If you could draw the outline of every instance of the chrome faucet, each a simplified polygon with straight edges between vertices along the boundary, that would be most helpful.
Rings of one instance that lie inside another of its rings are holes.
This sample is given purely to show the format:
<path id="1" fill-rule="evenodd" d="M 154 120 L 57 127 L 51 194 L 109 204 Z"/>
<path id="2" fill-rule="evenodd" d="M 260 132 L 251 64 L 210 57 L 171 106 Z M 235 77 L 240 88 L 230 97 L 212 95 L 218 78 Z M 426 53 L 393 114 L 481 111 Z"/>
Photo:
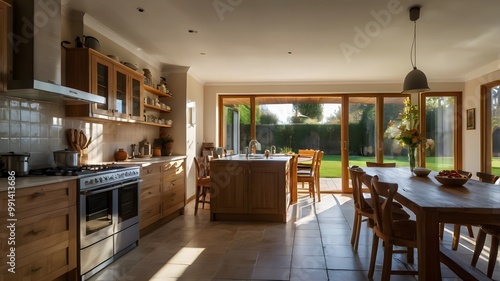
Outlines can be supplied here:
<path id="1" fill-rule="evenodd" d="M 256 151 L 260 145 L 260 143 L 256 140 L 255 139 L 250 141 L 248 146 L 251 154 L 256 154 Z"/>

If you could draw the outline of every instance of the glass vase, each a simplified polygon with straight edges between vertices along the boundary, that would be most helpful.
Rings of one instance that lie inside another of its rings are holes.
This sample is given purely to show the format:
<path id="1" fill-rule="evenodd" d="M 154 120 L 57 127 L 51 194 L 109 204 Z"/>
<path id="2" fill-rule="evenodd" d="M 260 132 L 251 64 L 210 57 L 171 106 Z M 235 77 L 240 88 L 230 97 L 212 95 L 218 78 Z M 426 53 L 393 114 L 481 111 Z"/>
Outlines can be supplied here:
<path id="1" fill-rule="evenodd" d="M 408 157 L 410 168 L 411 173 L 413 174 L 414 170 L 416 166 L 416 147 L 412 146 L 409 146 L 408 149 Z"/>

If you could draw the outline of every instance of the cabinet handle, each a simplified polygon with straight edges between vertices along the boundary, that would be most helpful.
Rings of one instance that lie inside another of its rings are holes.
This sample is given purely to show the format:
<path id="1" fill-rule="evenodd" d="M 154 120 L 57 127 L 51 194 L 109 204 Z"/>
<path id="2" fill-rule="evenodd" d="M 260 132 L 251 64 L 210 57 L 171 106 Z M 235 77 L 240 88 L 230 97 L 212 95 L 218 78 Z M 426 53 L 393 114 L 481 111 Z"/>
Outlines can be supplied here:
<path id="1" fill-rule="evenodd" d="M 35 272 L 41 269 L 43 266 L 39 266 L 37 267 L 32 267 L 31 270 L 33 272 Z"/>
<path id="2" fill-rule="evenodd" d="M 33 235 L 37 235 L 39 233 L 46 231 L 47 228 L 45 226 L 45 228 L 38 230 L 34 230 L 34 229 L 29 232 Z"/>
<path id="3" fill-rule="evenodd" d="M 149 211 L 148 209 L 148 213 L 151 213 L 152 212 L 151 208 Z"/>
<path id="4" fill-rule="evenodd" d="M 152 192 L 150 191 L 147 193 L 152 194 Z"/>
<path id="5" fill-rule="evenodd" d="M 33 197 L 38 197 L 46 195 L 45 194 L 45 192 L 35 192 L 33 195 Z"/>

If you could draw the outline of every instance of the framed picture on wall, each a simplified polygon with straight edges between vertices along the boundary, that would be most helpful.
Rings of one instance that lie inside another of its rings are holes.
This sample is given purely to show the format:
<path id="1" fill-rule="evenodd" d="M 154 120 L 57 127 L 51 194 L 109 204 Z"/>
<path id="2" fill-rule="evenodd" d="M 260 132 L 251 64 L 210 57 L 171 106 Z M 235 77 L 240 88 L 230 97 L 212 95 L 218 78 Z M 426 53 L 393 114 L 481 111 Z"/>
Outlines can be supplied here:
<path id="1" fill-rule="evenodd" d="M 474 130 L 475 128 L 475 108 L 470 108 L 472 109 L 467 109 L 466 113 L 467 119 L 467 130 Z"/>

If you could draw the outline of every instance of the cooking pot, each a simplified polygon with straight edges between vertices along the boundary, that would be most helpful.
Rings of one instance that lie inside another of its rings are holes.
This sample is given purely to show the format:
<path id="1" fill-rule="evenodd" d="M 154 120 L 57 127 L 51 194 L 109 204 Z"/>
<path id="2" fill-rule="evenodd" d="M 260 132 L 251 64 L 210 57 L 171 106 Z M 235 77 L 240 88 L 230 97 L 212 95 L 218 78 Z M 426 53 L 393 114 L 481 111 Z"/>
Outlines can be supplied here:
<path id="1" fill-rule="evenodd" d="M 84 46 L 91 48 L 99 52 L 100 50 L 100 44 L 98 40 L 94 37 L 90 36 L 87 36 L 83 35 L 84 41 Z"/>
<path id="2" fill-rule="evenodd" d="M 19 153 L 9 152 L 9 153 L 1 155 L 1 163 L 0 167 L 2 171 L 14 171 L 16 176 L 27 176 L 29 172 L 29 162 L 30 153 Z"/>
<path id="3" fill-rule="evenodd" d="M 69 150 L 65 149 L 67 150 L 54 151 L 53 153 L 54 157 L 54 161 L 57 166 L 57 167 L 64 168 L 70 168 L 79 167 L 79 154 L 77 151 L 73 151 Z"/>

